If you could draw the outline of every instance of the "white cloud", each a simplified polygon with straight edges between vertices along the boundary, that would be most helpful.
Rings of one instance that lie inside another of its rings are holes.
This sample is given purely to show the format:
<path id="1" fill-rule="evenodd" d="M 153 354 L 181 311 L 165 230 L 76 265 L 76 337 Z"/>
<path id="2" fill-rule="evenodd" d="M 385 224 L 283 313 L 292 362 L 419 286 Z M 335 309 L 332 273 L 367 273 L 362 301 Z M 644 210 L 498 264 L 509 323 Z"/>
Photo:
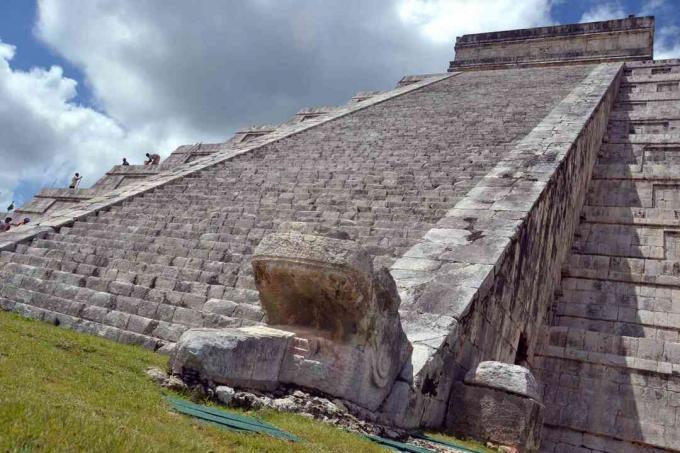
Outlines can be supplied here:
<path id="1" fill-rule="evenodd" d="M 680 27 L 676 25 L 668 25 L 656 28 L 654 40 L 654 59 L 661 59 L 680 58 Z M 649 0 L 644 2 L 639 13 L 642 16 L 654 15 L 658 18 L 663 17 L 674 17 L 676 14 L 672 4 L 666 0 Z"/>
<path id="2" fill-rule="evenodd" d="M 122 151 L 142 150 L 155 144 L 144 131 L 129 132 L 107 116 L 92 109 L 74 103 L 77 87 L 76 81 L 64 76 L 62 68 L 53 65 L 50 69 L 33 68 L 29 71 L 22 71 L 12 68 L 11 63 L 17 49 L 13 46 L 0 41 L 0 129 L 4 132 L 0 147 L 3 164 L 0 168 L 0 209 L 4 208 L 12 198 L 12 192 L 18 181 L 33 182 L 39 186 L 48 185 L 56 180 L 62 182 L 74 171 L 80 171 L 85 177 L 84 182 L 91 183 L 100 177 L 106 170 L 119 161 Z"/>
<path id="3" fill-rule="evenodd" d="M 680 58 L 680 27 L 676 26 L 667 26 L 659 29 L 655 34 L 654 59 L 663 59 Z"/>
<path id="4" fill-rule="evenodd" d="M 624 18 L 628 15 L 624 10 L 622 6 L 619 2 L 598 2 L 594 7 L 584 12 L 579 22 L 593 22 Z"/>
<path id="5" fill-rule="evenodd" d="M 655 15 L 668 9 L 669 5 L 667 0 L 648 0 L 643 3 L 638 15 L 643 16 Z"/>
<path id="6" fill-rule="evenodd" d="M 538 26 L 550 25 L 552 21 L 550 14 L 550 0 L 530 0 L 519 2 L 515 0 L 489 0 L 485 1 L 471 0 L 403 0 L 399 7 L 399 15 L 406 23 L 416 25 L 424 35 L 435 42 L 452 43 L 455 37 L 463 34 L 505 30 Z"/>

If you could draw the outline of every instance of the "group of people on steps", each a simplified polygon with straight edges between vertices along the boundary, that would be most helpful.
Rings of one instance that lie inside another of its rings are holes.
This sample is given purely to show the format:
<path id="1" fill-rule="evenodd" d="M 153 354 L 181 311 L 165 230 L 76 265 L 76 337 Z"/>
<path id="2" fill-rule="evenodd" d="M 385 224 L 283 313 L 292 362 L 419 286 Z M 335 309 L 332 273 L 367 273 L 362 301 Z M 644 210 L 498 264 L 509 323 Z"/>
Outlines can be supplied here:
<path id="1" fill-rule="evenodd" d="M 153 153 L 146 153 L 145 155 L 147 159 L 144 161 L 144 165 L 158 165 L 161 158 L 159 154 Z M 77 188 L 79 184 L 83 177 L 76 172 L 72 178 L 69 187 L 71 189 Z M 122 160 L 122 166 L 129 166 L 130 164 L 125 157 Z"/>
<path id="2" fill-rule="evenodd" d="M 27 224 L 30 222 L 30 218 L 26 217 L 20 221 L 13 222 L 13 217 L 7 216 L 3 222 L 0 222 L 0 233 L 9 231 L 11 227 L 15 227 Z M 147 159 L 144 161 L 144 165 L 158 165 L 161 158 L 159 154 L 153 153 L 146 153 L 145 155 Z M 72 178 L 69 185 L 69 189 L 76 189 L 83 178 L 77 171 Z M 8 214 L 14 210 L 14 202 L 13 200 L 7 209 Z M 122 164 L 124 166 L 129 166 L 130 164 L 124 156 Z"/>

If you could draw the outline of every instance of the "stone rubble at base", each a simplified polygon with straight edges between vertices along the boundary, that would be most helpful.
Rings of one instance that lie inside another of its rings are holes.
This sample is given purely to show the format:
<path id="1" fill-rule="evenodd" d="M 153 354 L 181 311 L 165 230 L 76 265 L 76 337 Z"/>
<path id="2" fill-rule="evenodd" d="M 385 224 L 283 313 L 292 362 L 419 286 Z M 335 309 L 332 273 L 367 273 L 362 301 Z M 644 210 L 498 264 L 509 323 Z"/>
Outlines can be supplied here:
<path id="1" fill-rule="evenodd" d="M 189 380 L 276 392 L 280 386 L 308 386 L 320 393 L 340 397 L 364 420 L 408 429 L 422 427 L 467 433 L 529 451 L 587 453 L 680 450 L 680 286 L 679 273 L 680 151 L 680 60 L 651 61 L 654 18 L 631 19 L 464 36 L 450 74 L 404 77 L 392 92 L 361 92 L 343 106 L 305 109 L 283 125 L 245 129 L 223 143 L 182 146 L 156 168 L 117 165 L 91 189 L 49 189 L 16 213 L 31 212 L 32 223 L 0 236 L 0 308 L 81 331 L 171 354 L 176 373 Z M 309 260 L 295 254 L 322 243 L 343 245 L 344 265 L 332 252 Z M 377 303 L 375 288 L 381 285 L 389 303 Z M 466 426 L 459 414 L 484 422 Z M 298 281 L 293 292 L 280 283 Z M 522 420 L 512 432 L 508 419 Z M 544 420 L 541 444 L 536 425 Z M 330 312 L 305 310 L 318 304 Z M 322 290 L 334 287 L 335 299 Z M 502 56 L 511 47 L 512 61 Z"/>

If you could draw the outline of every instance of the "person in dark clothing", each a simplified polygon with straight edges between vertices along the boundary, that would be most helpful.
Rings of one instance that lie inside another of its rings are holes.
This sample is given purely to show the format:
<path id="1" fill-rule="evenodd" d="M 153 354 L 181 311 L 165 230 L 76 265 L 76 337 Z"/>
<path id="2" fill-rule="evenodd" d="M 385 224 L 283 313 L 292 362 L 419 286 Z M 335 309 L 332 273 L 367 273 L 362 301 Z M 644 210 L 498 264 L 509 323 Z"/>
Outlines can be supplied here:
<path id="1" fill-rule="evenodd" d="M 128 166 L 130 165 L 126 158 L 124 156 L 122 165 L 124 166 Z"/>
<path id="2" fill-rule="evenodd" d="M 144 163 L 144 165 L 158 165 L 160 162 L 160 155 L 156 154 L 154 154 L 146 153 L 147 160 Z"/>
<path id="3" fill-rule="evenodd" d="M 10 217 L 6 217 L 3 223 L 0 224 L 0 232 L 5 232 L 9 231 L 10 227 L 10 222 L 11 224 L 12 218 Z"/>

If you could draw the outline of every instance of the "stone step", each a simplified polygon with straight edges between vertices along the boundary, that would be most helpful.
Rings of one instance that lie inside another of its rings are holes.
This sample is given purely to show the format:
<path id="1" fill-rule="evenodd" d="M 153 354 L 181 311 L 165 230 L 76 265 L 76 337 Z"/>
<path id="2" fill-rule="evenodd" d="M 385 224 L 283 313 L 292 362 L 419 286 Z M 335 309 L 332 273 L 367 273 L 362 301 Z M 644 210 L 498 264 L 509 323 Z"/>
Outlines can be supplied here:
<path id="1" fill-rule="evenodd" d="M 680 250 L 676 250 L 676 241 L 680 247 L 680 229 L 662 228 L 637 225 L 623 225 L 582 222 L 577 229 L 572 247 L 573 251 L 583 254 L 603 255 L 653 259 L 659 260 L 680 258 Z"/>
<path id="2" fill-rule="evenodd" d="M 547 452 L 592 453 L 608 452 L 625 453 L 664 453 L 668 451 L 664 448 L 660 448 L 649 445 L 644 445 L 639 442 L 633 442 L 620 439 L 610 434 L 594 434 L 569 427 L 570 426 L 561 426 L 552 423 L 544 425 L 541 434 L 541 450 Z M 644 433 L 640 431 L 641 437 L 644 438 Z M 657 434 L 653 433 L 650 438 Z"/>
<path id="3" fill-rule="evenodd" d="M 99 223 L 77 222 L 70 228 L 62 228 L 60 234 L 72 234 L 77 232 L 78 237 L 108 238 L 115 239 L 135 234 L 136 243 L 169 243 L 175 246 L 194 248 L 197 240 L 202 242 L 209 243 L 215 248 L 214 243 L 220 243 L 220 249 L 226 248 L 221 244 L 227 244 L 229 251 L 241 254 L 251 253 L 254 248 L 254 241 L 259 242 L 260 237 L 275 230 L 277 226 L 255 226 L 251 228 L 246 225 L 238 226 L 212 227 L 201 232 L 197 231 L 167 236 L 166 230 L 162 228 L 146 229 L 136 229 L 116 223 Z M 348 234 L 350 238 L 362 241 L 378 236 L 382 239 L 393 240 L 396 244 L 400 238 L 407 239 L 418 238 L 427 232 L 428 226 L 419 224 L 414 228 L 410 222 L 397 222 L 375 221 L 371 227 L 338 225 L 337 221 L 313 222 L 319 226 L 333 229 L 337 228 Z"/>
<path id="4" fill-rule="evenodd" d="M 563 267 L 562 272 L 563 277 L 577 277 L 589 279 L 618 281 L 623 282 L 667 286 L 676 288 L 680 286 L 680 260 L 662 260 L 622 257 L 613 257 L 601 255 L 591 255 L 572 253 Z"/>
<path id="5" fill-rule="evenodd" d="M 563 278 L 561 286 L 561 294 L 555 309 L 557 319 L 554 324 L 571 327 L 580 327 L 607 333 L 630 336 L 664 339 L 670 341 L 676 341 L 680 331 L 680 289 L 649 285 L 576 278 Z"/>
<path id="6" fill-rule="evenodd" d="M 657 102 L 677 102 L 680 98 L 680 92 L 671 93 L 665 92 L 643 92 L 639 93 L 621 93 L 618 97 L 617 101 L 626 102 L 636 101 Z"/>
<path id="7" fill-rule="evenodd" d="M 660 146 L 667 144 L 680 142 L 680 134 L 673 130 L 673 133 L 640 133 L 615 136 L 609 136 L 608 138 L 610 143 L 617 144 L 621 144 L 625 146 L 639 146 L 643 145 Z"/>
<path id="8" fill-rule="evenodd" d="M 188 288 L 194 283 L 208 284 L 208 296 L 218 297 L 223 294 L 225 286 L 232 287 L 235 283 L 239 266 L 234 264 L 229 273 L 212 273 L 191 269 L 185 269 L 156 265 L 148 265 L 144 263 L 138 263 L 118 258 L 112 260 L 104 265 L 93 265 L 80 262 L 77 255 L 65 252 L 58 258 L 2 251 L 0 255 L 0 262 L 10 262 L 63 271 L 86 276 L 102 277 L 108 279 L 133 283 L 151 289 L 157 286 L 170 287 L 174 280 L 174 288 Z"/>
<path id="9" fill-rule="evenodd" d="M 567 358 L 554 355 L 537 356 L 533 370 L 537 379 L 543 383 L 544 424 L 553 429 L 560 427 L 570 429 L 569 438 L 580 437 L 575 447 L 557 451 L 580 451 L 661 452 L 646 446 L 653 446 L 675 450 L 680 443 L 680 432 L 675 427 L 680 405 L 680 376 L 650 371 L 644 362 L 640 362 L 641 367 L 622 368 L 618 365 L 572 358 L 573 353 L 566 353 Z M 620 440 L 636 443 L 634 445 L 621 443 Z M 580 449 L 585 444 L 589 449 Z"/>
<path id="10" fill-rule="evenodd" d="M 634 164 L 628 165 L 616 164 L 596 165 L 593 170 L 593 179 L 598 180 L 636 180 L 654 183 L 665 184 L 677 184 L 680 180 L 680 165 L 661 162 L 653 163 L 647 161 L 641 164 Z"/>
<path id="11" fill-rule="evenodd" d="M 251 221 L 244 216 L 232 219 L 216 219 L 213 224 L 194 225 L 192 231 L 179 229 L 188 223 L 168 222 L 168 217 L 160 216 L 156 219 L 151 219 L 151 216 L 128 222 L 116 216 L 109 216 L 93 222 L 75 222 L 74 227 L 82 229 L 78 225 L 86 225 L 90 228 L 106 230 L 110 228 L 125 233 L 145 234 L 151 236 L 167 235 L 172 237 L 190 239 L 202 238 L 207 235 L 204 239 L 208 239 L 234 242 L 245 239 L 232 237 L 237 235 L 246 236 L 253 229 L 274 230 L 283 222 L 292 220 L 318 224 L 328 227 L 339 227 L 352 236 L 369 236 L 376 228 L 390 233 L 390 236 L 411 237 L 417 232 L 422 233 L 431 227 L 432 223 L 414 220 L 403 219 L 399 220 L 389 217 L 381 218 L 352 213 L 353 221 L 342 217 L 343 213 L 335 211 L 327 211 L 321 217 L 309 215 L 309 212 L 291 212 L 291 216 L 283 216 L 262 214 L 268 221 Z M 226 235 L 220 237 L 214 235 Z M 192 221 L 188 218 L 186 222 Z"/>
<path id="12" fill-rule="evenodd" d="M 198 253 L 203 251 L 192 251 L 188 249 L 154 246 L 146 247 L 147 250 L 128 250 L 115 246 L 109 247 L 102 241 L 95 246 L 88 244 L 79 244 L 39 238 L 32 241 L 30 245 L 30 252 L 44 256 L 39 250 L 46 250 L 45 256 L 58 257 L 65 253 L 84 256 L 86 264 L 96 264 L 104 260 L 109 261 L 119 258 L 127 259 L 135 262 L 160 264 L 179 266 L 183 264 L 188 267 L 201 269 L 210 268 L 206 263 L 213 263 L 217 262 L 207 258 L 219 258 L 226 262 L 241 263 L 245 260 L 244 255 L 220 253 L 222 252 Z M 183 250 L 184 257 L 180 255 Z M 194 256 L 186 256 L 190 254 Z"/>
<path id="13" fill-rule="evenodd" d="M 648 338 L 676 342 L 680 342 L 680 332 L 676 326 L 668 327 L 660 326 L 655 324 L 650 326 L 643 324 L 647 320 L 641 319 L 632 314 L 630 318 L 626 318 L 625 312 L 618 314 L 623 318 L 620 320 L 598 319 L 609 315 L 599 315 L 603 308 L 599 306 L 590 305 L 586 307 L 573 307 L 565 308 L 564 313 L 556 314 L 552 322 L 553 326 L 581 329 L 614 335 L 627 336 L 641 338 Z M 582 312 L 587 310 L 596 311 L 598 315 L 588 317 L 581 316 Z"/>
<path id="14" fill-rule="evenodd" d="M 657 99 L 656 100 L 646 99 L 629 102 L 621 102 L 614 106 L 613 113 L 617 113 L 634 117 L 634 115 L 643 115 L 651 119 L 658 117 L 658 115 L 676 117 L 678 109 L 677 99 L 673 100 Z"/>
<path id="15" fill-rule="evenodd" d="M 444 215 L 456 203 L 437 203 L 420 200 L 398 202 L 386 202 L 384 207 L 367 207 L 368 201 L 346 206 L 344 210 L 335 212 L 346 213 L 352 217 L 372 219 L 376 216 L 382 216 L 385 210 L 394 215 L 409 219 L 415 219 L 430 222 L 435 222 Z M 155 220 L 171 220 L 179 223 L 190 222 L 196 219 L 209 218 L 216 210 L 213 205 L 190 204 L 185 206 L 178 206 L 174 205 L 172 209 L 162 209 L 153 204 L 146 205 L 140 204 L 119 207 L 119 211 L 124 221 L 139 215 L 143 215 Z M 277 214 L 285 214 L 284 220 L 292 220 L 305 219 L 313 213 L 314 218 L 322 216 L 323 206 L 314 207 L 312 202 L 306 205 L 294 206 L 294 209 L 282 210 L 276 209 Z"/>
<path id="16" fill-rule="evenodd" d="M 422 189 L 410 191 L 398 190 L 372 189 L 350 190 L 346 188 L 341 190 L 320 186 L 310 186 L 303 192 L 298 191 L 292 192 L 273 190 L 268 191 L 259 187 L 252 187 L 259 192 L 256 197 L 245 196 L 240 192 L 221 190 L 217 187 L 198 190 L 187 189 L 183 192 L 169 193 L 156 193 L 124 202 L 121 206 L 129 206 L 135 203 L 141 203 L 153 206 L 157 208 L 163 208 L 169 203 L 185 205 L 192 201 L 206 206 L 219 207 L 229 203 L 233 206 L 245 205 L 257 201 L 269 204 L 295 205 L 308 203 L 312 201 L 326 205 L 354 205 L 360 202 L 368 200 L 378 207 L 396 205 L 415 202 L 430 202 L 449 203 L 462 195 L 462 191 L 452 188 L 444 188 L 440 186 L 430 189 Z M 211 190 L 206 196 L 206 190 Z"/>
<path id="17" fill-rule="evenodd" d="M 191 231 L 180 229 L 183 224 L 169 223 L 152 227 L 142 224 L 122 225 L 112 218 L 97 222 L 87 222 L 79 221 L 74 223 L 72 227 L 59 230 L 64 234 L 73 231 L 80 235 L 109 233 L 113 236 L 122 235 L 133 235 L 146 236 L 150 238 L 165 238 L 176 239 L 180 244 L 182 240 L 205 240 L 219 242 L 231 242 L 237 247 L 239 241 L 245 241 L 248 235 L 254 230 L 264 230 L 272 228 L 273 224 L 267 225 L 249 224 L 245 222 L 227 221 L 221 224 L 205 225 L 201 228 L 195 228 Z"/>
<path id="18" fill-rule="evenodd" d="M 96 247 L 118 248 L 122 250 L 129 250 L 143 252 L 151 252 L 182 257 L 208 259 L 219 261 L 230 262 L 229 243 L 213 241 L 187 240 L 174 238 L 154 237 L 146 237 L 142 235 L 113 235 L 119 239 L 105 237 L 106 235 L 93 231 L 89 235 L 75 234 L 49 233 L 45 236 L 45 241 L 57 242 L 63 244 L 72 244 L 72 248 L 77 245 L 86 251 Z M 44 244 L 44 241 L 36 241 L 36 244 Z"/>
<path id="19" fill-rule="evenodd" d="M 5 272 L 0 271 L 4 280 L 0 287 L 0 297 L 10 301 L 34 308 L 82 319 L 100 325 L 112 327 L 120 331 L 127 331 L 140 336 L 141 340 L 155 339 L 152 349 L 156 350 L 160 342 L 176 342 L 180 336 L 188 327 L 178 324 L 146 317 L 120 310 L 116 300 L 101 293 L 83 291 L 83 288 L 73 287 L 66 285 L 51 285 L 43 280 L 34 277 L 24 276 L 20 279 L 7 277 Z M 60 296 L 74 294 L 73 298 Z"/>
<path id="20" fill-rule="evenodd" d="M 49 309 L 14 301 L 0 296 L 0 309 L 15 312 L 25 317 L 46 322 L 83 333 L 99 336 L 122 343 L 138 345 L 156 351 L 168 353 L 176 343 L 158 338 L 122 329 L 106 324 L 87 319 L 88 313 L 74 316 Z M 51 307 L 58 305 L 54 303 L 47 305 Z M 0 293 L 3 287 L 0 283 Z"/>
<path id="21" fill-rule="evenodd" d="M 158 331 L 152 331 L 150 335 L 169 341 L 175 341 L 183 331 L 190 327 L 231 327 L 256 324 L 262 321 L 262 312 L 259 307 L 246 303 L 238 303 L 227 300 L 211 299 L 203 305 L 204 310 L 196 310 L 186 306 L 179 306 L 160 301 L 151 301 L 93 289 L 89 287 L 76 286 L 50 280 L 50 275 L 24 265 L 23 269 L 12 268 L 8 270 L 6 266 L 0 269 L 0 274 L 8 285 L 13 285 L 3 297 L 30 305 L 41 307 L 46 299 L 56 299 L 67 310 L 66 314 L 74 316 L 108 316 L 122 330 L 129 328 L 120 324 L 130 318 L 135 325 L 136 331 L 147 325 L 160 326 Z M 106 314 L 113 310 L 113 315 Z M 79 311 L 74 314 L 69 311 Z"/>
<path id="22" fill-rule="evenodd" d="M 665 119 L 657 116 L 654 120 L 646 121 L 627 119 L 614 120 L 610 121 L 607 127 L 607 132 L 609 139 L 613 142 L 619 141 L 615 138 L 620 138 L 623 140 L 628 140 L 630 135 L 637 135 L 641 134 L 648 135 L 662 134 L 669 135 L 679 135 L 679 131 L 680 121 L 676 119 Z"/>
<path id="23" fill-rule="evenodd" d="M 632 225 L 666 227 L 680 227 L 680 209 L 676 209 L 629 207 L 613 207 L 595 206 L 585 205 L 581 213 L 583 221 L 590 223 L 600 223 L 624 225 Z"/>
<path id="24" fill-rule="evenodd" d="M 395 204 L 395 205 L 420 202 L 448 202 L 453 198 L 458 198 L 462 194 L 456 190 L 435 188 L 431 189 L 421 188 L 392 190 L 368 189 L 330 189 L 324 186 L 311 186 L 302 192 L 297 187 L 295 192 L 267 191 L 255 185 L 249 195 L 242 187 L 237 191 L 228 191 L 218 188 L 203 188 L 199 191 L 188 191 L 174 193 L 156 192 L 125 201 L 120 206 L 129 206 L 142 204 L 161 209 L 166 208 L 168 203 L 176 203 L 181 206 L 196 203 L 207 206 L 218 207 L 228 203 L 233 206 L 262 201 L 273 203 L 294 204 L 307 204 L 313 201 L 337 204 L 353 205 L 367 200 L 374 201 L 377 206 Z"/>
<path id="25" fill-rule="evenodd" d="M 152 244 L 144 247 L 135 247 L 135 250 L 126 250 L 122 248 L 115 254 L 115 247 L 124 247 L 124 245 L 119 245 L 103 239 L 82 245 L 76 242 L 56 241 L 45 239 L 35 239 L 32 243 L 33 247 L 62 251 L 70 251 L 87 255 L 98 255 L 104 246 L 109 249 L 108 255 L 113 254 L 113 258 L 122 258 L 128 253 L 143 253 L 147 255 L 153 253 L 169 256 L 173 261 L 179 259 L 220 259 L 224 262 L 237 259 L 239 263 L 239 274 L 234 286 L 244 288 L 255 289 L 252 283 L 252 269 L 249 264 L 249 256 L 232 255 L 227 252 L 198 249 L 182 248 Z M 221 274 L 222 282 L 231 285 L 230 276 L 225 274 Z"/>
<path id="26" fill-rule="evenodd" d="M 542 349 L 539 354 L 546 357 L 556 357 L 622 368 L 629 368 L 644 371 L 669 375 L 675 372 L 680 372 L 680 343 L 648 338 L 644 338 L 615 335 L 577 328 L 558 326 L 552 326 L 546 329 L 549 338 L 543 343 L 547 346 Z"/>
<path id="27" fill-rule="evenodd" d="M 75 288 L 83 287 L 98 292 L 114 296 L 118 304 L 125 304 L 126 308 L 120 310 L 129 313 L 136 313 L 138 309 L 143 309 L 147 317 L 151 317 L 150 313 L 153 309 L 159 319 L 193 327 L 206 327 L 203 309 L 209 299 L 206 294 L 200 294 L 168 290 L 157 287 L 153 289 L 121 281 L 109 280 L 98 277 L 87 277 L 75 274 L 10 262 L 3 265 L 0 271 L 4 275 L 12 275 L 23 276 L 40 280 L 36 284 L 46 286 L 53 292 L 55 286 L 66 294 L 71 295 Z M 259 305 L 245 302 L 239 303 L 228 301 L 237 305 L 232 313 L 234 317 L 259 322 L 263 320 L 264 314 Z M 212 325 L 220 320 L 210 320 Z M 61 287 L 58 283 L 65 284 L 66 288 Z"/>
<path id="28" fill-rule="evenodd" d="M 615 107 L 610 116 L 610 121 L 656 121 L 660 119 L 676 119 L 680 118 L 680 109 L 676 103 L 670 103 L 667 105 L 662 106 L 658 105 L 648 105 L 644 102 L 637 110 L 633 104 L 631 110 L 625 110 L 626 105 L 624 104 L 619 110 Z"/>
<path id="29" fill-rule="evenodd" d="M 586 198 L 585 205 L 589 206 L 608 207 L 622 207 L 661 208 L 672 209 L 673 207 L 664 202 L 657 205 L 655 201 L 662 201 L 661 197 L 664 193 L 654 194 L 654 183 L 646 181 L 620 180 L 592 179 L 591 180 Z M 672 187 L 666 190 L 671 193 L 674 191 Z"/>
<path id="30" fill-rule="evenodd" d="M 554 315 L 551 325 L 564 327 L 577 328 L 615 335 L 656 339 L 676 342 L 680 341 L 680 313 L 664 311 L 666 307 L 660 302 L 651 297 L 638 300 L 632 296 L 621 296 L 621 300 L 609 301 L 604 294 L 567 290 L 559 300 Z"/>
<path id="31" fill-rule="evenodd" d="M 72 227 L 64 227 L 60 230 L 60 234 L 73 234 L 79 236 L 99 237 L 115 239 L 120 237 L 127 238 L 132 234 L 134 238 L 143 239 L 149 241 L 163 239 L 179 245 L 193 245 L 197 241 L 205 241 L 229 243 L 233 250 L 238 253 L 251 250 L 252 246 L 246 241 L 252 229 L 265 231 L 270 228 L 233 224 L 235 225 L 213 225 L 191 231 L 184 231 L 177 229 L 181 224 L 170 224 L 154 227 L 150 227 L 143 225 L 122 225 L 113 218 L 106 221 L 94 222 L 75 222 Z"/>
<path id="32" fill-rule="evenodd" d="M 97 255 L 82 255 L 86 264 L 96 265 L 102 262 L 107 263 L 121 259 L 131 263 L 155 265 L 159 262 L 173 264 L 174 268 L 200 270 L 207 269 L 212 270 L 214 265 L 233 264 L 220 262 L 150 254 L 152 253 L 133 252 L 122 255 L 114 253 L 120 251 L 116 249 L 96 248 Z M 256 290 L 217 285 L 209 285 L 208 292 L 208 298 L 222 298 L 232 300 L 239 303 L 259 304 L 259 294 Z M 67 251 L 48 248 L 33 247 L 35 240 L 31 246 L 21 244 L 17 246 L 17 254 L 33 255 L 41 257 L 45 256 L 59 260 L 66 254 L 74 256 L 79 255 L 69 250 L 73 250 L 73 244 L 65 244 Z M 111 252 L 107 256 L 101 252 Z"/>
<path id="33" fill-rule="evenodd" d="M 103 248 L 112 249 L 120 248 L 120 253 L 112 256 L 116 258 L 123 258 L 127 252 L 136 253 L 152 253 L 174 257 L 173 261 L 183 259 L 197 259 L 214 261 L 219 260 L 225 263 L 233 263 L 233 265 L 226 268 L 233 270 L 238 266 L 240 276 L 234 281 L 234 274 L 223 273 L 219 275 L 217 283 L 224 286 L 241 286 L 238 278 L 252 276 L 252 269 L 250 265 L 250 255 L 233 254 L 220 249 L 209 249 L 197 247 L 191 248 L 165 244 L 134 244 L 134 248 L 130 249 L 131 242 L 105 239 L 93 237 L 75 236 L 62 236 L 49 234 L 47 239 L 35 239 L 32 244 L 35 248 L 47 248 L 55 250 L 68 251 L 89 255 L 98 255 Z M 108 255 L 113 254 L 112 250 Z"/>
<path id="34" fill-rule="evenodd" d="M 145 266 L 139 270 L 152 270 L 160 275 L 174 275 L 178 272 L 199 273 L 205 272 L 209 274 L 218 273 L 227 273 L 232 272 L 235 266 L 242 262 L 241 256 L 231 255 L 234 260 L 229 262 L 194 259 L 152 253 L 127 251 L 121 254 L 119 249 L 96 247 L 95 254 L 78 253 L 71 250 L 61 250 L 37 247 L 35 243 L 29 244 L 17 244 L 16 253 L 41 257 L 72 261 L 102 267 L 109 267 L 113 266 L 119 269 L 128 265 Z M 118 264 L 113 265 L 114 261 Z"/>

